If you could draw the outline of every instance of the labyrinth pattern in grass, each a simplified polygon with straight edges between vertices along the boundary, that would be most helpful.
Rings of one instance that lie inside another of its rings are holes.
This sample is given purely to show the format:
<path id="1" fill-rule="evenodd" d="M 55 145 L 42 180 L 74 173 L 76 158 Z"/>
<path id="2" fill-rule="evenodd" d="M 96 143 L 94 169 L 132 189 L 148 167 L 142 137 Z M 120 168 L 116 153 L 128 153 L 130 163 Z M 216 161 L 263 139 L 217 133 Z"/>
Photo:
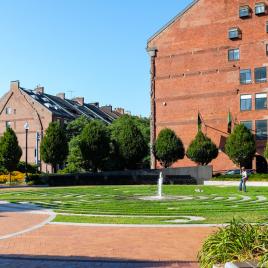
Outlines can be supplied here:
<path id="1" fill-rule="evenodd" d="M 192 186 L 164 186 L 164 193 L 167 198 L 163 200 L 153 201 L 143 200 L 144 197 L 153 196 L 157 190 L 155 186 L 116 186 L 111 187 L 81 187 L 59 188 L 50 188 L 24 191 L 6 191 L 0 194 L 0 199 L 12 202 L 30 202 L 46 208 L 52 208 L 58 215 L 55 221 L 60 221 L 106 223 L 141 223 L 145 224 L 188 223 L 225 223 L 231 220 L 234 216 L 244 218 L 252 222 L 267 222 L 268 212 L 268 189 L 263 187 L 261 188 L 251 188 L 248 193 L 241 193 L 234 187 L 201 187 L 202 191 L 196 191 L 196 187 Z"/>

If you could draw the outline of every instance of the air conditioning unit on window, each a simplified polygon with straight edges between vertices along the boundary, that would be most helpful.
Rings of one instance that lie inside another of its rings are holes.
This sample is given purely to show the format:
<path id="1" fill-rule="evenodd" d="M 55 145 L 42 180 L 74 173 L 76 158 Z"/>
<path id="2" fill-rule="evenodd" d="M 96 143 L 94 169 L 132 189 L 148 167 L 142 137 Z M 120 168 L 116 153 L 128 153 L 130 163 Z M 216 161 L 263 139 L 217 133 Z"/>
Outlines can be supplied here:
<path id="1" fill-rule="evenodd" d="M 259 3 L 256 3 L 255 8 L 255 14 L 258 15 L 262 15 L 266 14 L 266 4 L 263 2 Z"/>
<path id="2" fill-rule="evenodd" d="M 244 18 L 252 17 L 251 16 L 251 10 L 249 6 L 241 6 L 239 10 L 239 17 L 243 19 Z"/>
<path id="3" fill-rule="evenodd" d="M 228 34 L 228 36 L 230 40 L 241 39 L 242 34 L 241 31 L 238 27 L 234 27 L 234 28 L 229 29 Z"/>

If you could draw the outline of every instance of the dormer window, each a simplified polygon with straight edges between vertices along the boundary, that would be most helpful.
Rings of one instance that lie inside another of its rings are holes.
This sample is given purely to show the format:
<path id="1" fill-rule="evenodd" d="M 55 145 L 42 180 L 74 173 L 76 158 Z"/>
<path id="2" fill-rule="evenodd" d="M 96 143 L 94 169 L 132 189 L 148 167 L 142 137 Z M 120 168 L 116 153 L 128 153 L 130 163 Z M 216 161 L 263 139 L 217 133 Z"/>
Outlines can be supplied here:
<path id="1" fill-rule="evenodd" d="M 266 7 L 265 3 L 257 3 L 255 6 L 255 14 L 258 15 L 264 15 L 266 12 Z"/>
<path id="2" fill-rule="evenodd" d="M 228 36 L 230 40 L 233 40 L 241 38 L 241 33 L 240 29 L 236 27 L 237 28 L 233 28 L 229 29 Z"/>
<path id="3" fill-rule="evenodd" d="M 251 11 L 249 6 L 242 6 L 241 8 L 240 6 L 239 13 L 239 17 L 242 18 L 247 18 L 251 16 Z"/>

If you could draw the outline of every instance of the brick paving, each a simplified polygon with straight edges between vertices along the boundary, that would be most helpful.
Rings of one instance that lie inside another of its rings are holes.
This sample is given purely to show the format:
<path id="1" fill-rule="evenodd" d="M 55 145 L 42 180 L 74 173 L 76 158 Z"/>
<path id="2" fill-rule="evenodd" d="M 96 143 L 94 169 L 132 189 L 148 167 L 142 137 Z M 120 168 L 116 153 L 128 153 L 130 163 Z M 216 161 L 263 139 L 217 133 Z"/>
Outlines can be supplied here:
<path id="1" fill-rule="evenodd" d="M 29 268 L 38 267 L 113 267 L 174 267 L 197 268 L 198 266 L 196 259 L 197 253 L 200 248 L 203 241 L 215 228 L 211 227 L 168 227 L 170 228 L 144 227 L 137 228 L 125 227 L 91 226 L 80 226 L 48 224 L 40 228 L 20 235 L 0 240 L 0 267 L 25 267 Z M 40 214 L 32 214 L 26 211 L 8 211 L 0 209 L 0 239 L 1 236 L 33 227 L 44 221 L 48 215 Z"/>

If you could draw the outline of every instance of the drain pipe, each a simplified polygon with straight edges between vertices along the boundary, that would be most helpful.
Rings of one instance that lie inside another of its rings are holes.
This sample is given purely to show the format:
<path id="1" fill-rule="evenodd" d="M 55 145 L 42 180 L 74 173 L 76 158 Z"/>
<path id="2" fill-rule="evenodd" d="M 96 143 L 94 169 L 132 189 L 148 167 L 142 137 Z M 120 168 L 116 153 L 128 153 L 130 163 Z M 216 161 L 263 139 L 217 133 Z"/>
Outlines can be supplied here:
<path id="1" fill-rule="evenodd" d="M 156 72 L 155 63 L 155 59 L 157 55 L 157 49 L 154 47 L 155 48 L 151 48 L 147 47 L 147 51 L 150 57 L 150 61 L 151 65 L 150 69 L 151 79 L 151 91 L 150 89 L 151 109 L 150 128 L 150 145 L 151 165 L 151 169 L 156 169 L 156 160 L 153 153 L 153 145 L 156 139 L 156 113 L 155 94 L 155 76 Z"/>

